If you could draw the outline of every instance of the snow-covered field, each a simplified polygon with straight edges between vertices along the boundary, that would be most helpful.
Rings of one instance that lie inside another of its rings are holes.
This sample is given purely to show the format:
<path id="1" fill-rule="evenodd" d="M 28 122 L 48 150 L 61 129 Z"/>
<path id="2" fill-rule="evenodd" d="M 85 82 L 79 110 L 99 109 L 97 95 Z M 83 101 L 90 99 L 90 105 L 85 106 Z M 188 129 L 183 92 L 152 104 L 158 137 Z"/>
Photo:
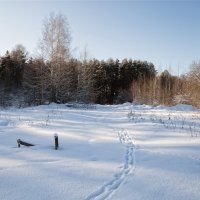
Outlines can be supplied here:
<path id="1" fill-rule="evenodd" d="M 81 106 L 51 104 L 50 105 L 18 109 L 11 108 L 7 110 L 0 110 L 0 200 L 97 200 L 109 199 L 116 200 L 200 200 L 200 112 L 189 106 L 180 105 L 173 107 L 156 107 L 128 104 L 108 106 L 95 105 L 91 106 Z M 36 145 L 32 147 L 17 146 L 17 138 Z M 54 150 L 54 136 L 57 132 L 59 139 L 59 150 Z"/>

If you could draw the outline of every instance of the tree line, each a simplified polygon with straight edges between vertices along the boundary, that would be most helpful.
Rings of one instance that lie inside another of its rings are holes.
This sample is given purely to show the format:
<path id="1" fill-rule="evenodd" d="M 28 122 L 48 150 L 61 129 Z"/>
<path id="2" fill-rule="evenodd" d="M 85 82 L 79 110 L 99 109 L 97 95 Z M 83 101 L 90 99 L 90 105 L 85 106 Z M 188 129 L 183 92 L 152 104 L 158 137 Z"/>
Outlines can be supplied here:
<path id="1" fill-rule="evenodd" d="M 132 101 L 131 96 L 131 88 L 134 80 L 137 82 L 142 79 L 151 81 L 157 75 L 153 64 L 146 62 L 129 60 L 125 59 L 121 62 L 117 60 L 110 59 L 106 61 L 100 61 L 96 59 L 80 61 L 79 59 L 72 58 L 59 64 L 46 61 L 42 58 L 32 58 L 26 59 L 26 53 L 22 46 L 18 46 L 15 50 L 8 52 L 0 58 L 0 74 L 1 80 L 0 84 L 1 88 L 1 104 L 5 105 L 9 103 L 9 99 L 17 95 L 21 102 L 30 105 L 42 104 L 48 102 L 64 103 L 73 101 L 89 103 L 111 104 L 116 103 L 121 103 L 127 101 Z"/>
<path id="2" fill-rule="evenodd" d="M 0 57 L 0 106 L 8 106 L 17 103 L 18 106 L 24 106 L 37 105 L 54 102 L 56 103 L 77 102 L 107 104 L 111 104 L 136 101 L 137 103 L 154 104 L 164 104 L 171 105 L 175 103 L 192 103 L 197 106 L 199 97 L 197 92 L 199 87 L 200 77 L 197 73 L 199 70 L 200 63 L 193 63 L 190 73 L 181 77 L 173 76 L 166 70 L 158 75 L 154 65 L 150 62 L 138 60 L 126 59 L 120 61 L 117 59 L 100 60 L 96 59 L 77 59 L 72 57 L 71 50 L 71 37 L 69 25 L 66 18 L 61 14 L 50 14 L 50 16 L 44 20 L 42 32 L 42 37 L 38 48 L 39 52 L 38 56 L 34 57 L 28 57 L 27 50 L 21 45 L 17 45 L 11 52 L 7 51 L 4 55 Z"/>

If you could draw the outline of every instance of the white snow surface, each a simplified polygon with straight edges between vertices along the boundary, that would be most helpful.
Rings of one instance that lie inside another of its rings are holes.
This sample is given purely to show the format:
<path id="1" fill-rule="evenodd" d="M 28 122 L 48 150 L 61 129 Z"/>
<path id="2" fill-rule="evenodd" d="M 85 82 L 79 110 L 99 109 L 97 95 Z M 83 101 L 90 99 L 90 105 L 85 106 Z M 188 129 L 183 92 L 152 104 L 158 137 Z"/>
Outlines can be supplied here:
<path id="1" fill-rule="evenodd" d="M 18 109 L 13 108 L 0 110 L 0 200 L 104 200 L 108 199 L 117 200 L 200 200 L 200 112 L 190 106 L 182 105 L 171 107 L 157 107 L 127 103 L 126 104 L 109 106 L 95 105 L 89 106 L 68 104 L 62 105 L 53 104 L 41 106 Z M 32 147 L 26 147 L 22 145 L 18 149 L 17 138 L 36 145 Z M 59 143 L 58 151 L 54 149 L 54 133 L 58 133 Z"/>

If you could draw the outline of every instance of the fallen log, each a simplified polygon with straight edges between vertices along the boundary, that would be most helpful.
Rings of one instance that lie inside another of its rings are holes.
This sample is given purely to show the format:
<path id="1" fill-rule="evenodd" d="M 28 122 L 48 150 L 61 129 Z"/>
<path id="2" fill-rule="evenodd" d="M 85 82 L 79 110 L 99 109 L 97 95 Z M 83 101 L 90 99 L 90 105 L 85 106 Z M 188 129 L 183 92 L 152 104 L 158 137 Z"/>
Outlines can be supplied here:
<path id="1" fill-rule="evenodd" d="M 17 140 L 18 146 L 19 148 L 21 144 L 22 145 L 29 147 L 31 146 L 35 146 L 35 145 L 21 140 L 19 139 Z"/>

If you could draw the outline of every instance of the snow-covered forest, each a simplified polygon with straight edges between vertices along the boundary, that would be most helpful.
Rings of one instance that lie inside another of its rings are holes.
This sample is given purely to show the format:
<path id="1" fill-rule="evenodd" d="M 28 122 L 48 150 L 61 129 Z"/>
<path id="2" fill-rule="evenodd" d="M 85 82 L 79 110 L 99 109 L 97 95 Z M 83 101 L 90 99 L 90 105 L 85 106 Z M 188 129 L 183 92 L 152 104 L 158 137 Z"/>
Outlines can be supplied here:
<path id="1" fill-rule="evenodd" d="M 177 103 L 187 103 L 195 106 L 199 106 L 199 83 L 200 63 L 193 63 L 189 73 L 181 76 L 173 76 L 166 70 L 158 74 L 156 70 L 156 66 L 151 62 L 131 59 L 125 59 L 121 60 L 111 58 L 107 60 L 88 59 L 87 52 L 83 52 L 83 56 L 79 59 L 73 57 L 71 46 L 71 35 L 67 19 L 61 14 L 51 14 L 44 21 L 42 29 L 42 34 L 38 48 L 38 55 L 34 57 L 30 57 L 23 45 L 17 45 L 12 51 L 7 51 L 4 55 L 0 57 L 0 106 L 7 106 L 14 105 L 18 107 L 34 105 L 39 105 L 53 102 L 58 103 L 75 102 L 110 104 L 129 102 L 135 102 L 156 105 L 162 104 L 165 105 L 173 105 Z"/>

